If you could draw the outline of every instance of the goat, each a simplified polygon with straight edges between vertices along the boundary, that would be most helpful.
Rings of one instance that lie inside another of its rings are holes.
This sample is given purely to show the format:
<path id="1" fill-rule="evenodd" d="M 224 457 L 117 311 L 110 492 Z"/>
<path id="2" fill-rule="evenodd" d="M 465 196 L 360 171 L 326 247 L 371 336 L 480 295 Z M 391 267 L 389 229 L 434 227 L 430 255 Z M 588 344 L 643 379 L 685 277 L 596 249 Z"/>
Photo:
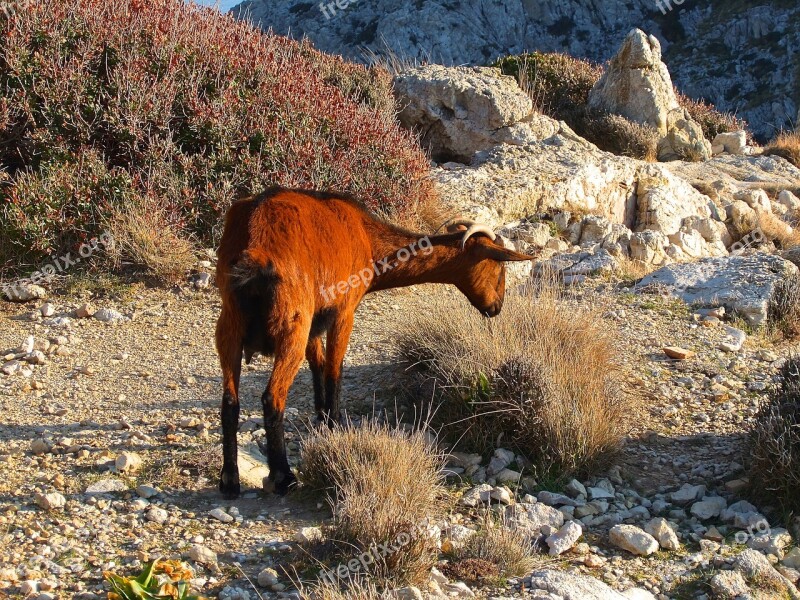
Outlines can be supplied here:
<path id="1" fill-rule="evenodd" d="M 249 363 L 254 353 L 274 356 L 274 367 L 262 399 L 270 487 L 284 495 L 295 481 L 287 460 L 283 427 L 285 403 L 289 389 L 305 357 L 312 372 L 315 409 L 320 420 L 332 426 L 340 421 L 340 389 L 342 364 L 353 326 L 355 311 L 365 293 L 423 283 L 453 283 L 482 314 L 491 317 L 500 313 L 505 293 L 505 261 L 526 261 L 534 258 L 494 244 L 495 235 L 487 226 L 461 221 L 449 225 L 447 232 L 430 237 L 405 230 L 376 218 L 360 203 L 347 195 L 275 187 L 255 196 L 235 202 L 228 211 L 218 253 L 217 282 L 223 303 L 215 335 L 222 373 L 223 393 L 221 409 L 223 462 L 218 489 L 227 497 L 236 497 L 240 492 L 237 462 L 238 394 L 242 356 Z M 321 335 L 327 334 L 324 349 Z"/>

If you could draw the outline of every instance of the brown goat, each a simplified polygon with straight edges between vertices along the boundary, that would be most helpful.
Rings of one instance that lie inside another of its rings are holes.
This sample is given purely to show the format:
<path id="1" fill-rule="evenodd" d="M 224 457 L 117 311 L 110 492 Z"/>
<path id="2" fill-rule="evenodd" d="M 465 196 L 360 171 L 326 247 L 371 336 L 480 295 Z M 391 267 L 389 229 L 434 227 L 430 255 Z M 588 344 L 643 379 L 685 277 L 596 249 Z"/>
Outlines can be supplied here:
<path id="1" fill-rule="evenodd" d="M 505 261 L 522 261 L 534 258 L 494 244 L 494 234 L 485 226 L 461 222 L 451 225 L 446 234 L 431 236 L 409 232 L 375 218 L 358 202 L 344 195 L 278 188 L 273 188 L 257 196 L 237 202 L 229 209 L 218 255 L 217 282 L 222 298 L 222 310 L 216 328 L 216 344 L 223 374 L 223 395 L 221 411 L 223 438 L 223 465 L 218 488 L 229 498 L 240 494 L 237 460 L 238 394 L 242 355 L 249 362 L 255 352 L 274 355 L 274 369 L 262 398 L 270 479 L 278 493 L 284 494 L 295 480 L 288 463 L 284 443 L 283 421 L 286 396 L 305 356 L 313 376 L 315 408 L 320 418 L 331 425 L 338 423 L 341 370 L 358 304 L 367 292 L 424 283 L 447 283 L 455 285 L 480 312 L 491 317 L 501 312 L 505 289 Z M 327 335 L 324 349 L 320 336 Z"/>

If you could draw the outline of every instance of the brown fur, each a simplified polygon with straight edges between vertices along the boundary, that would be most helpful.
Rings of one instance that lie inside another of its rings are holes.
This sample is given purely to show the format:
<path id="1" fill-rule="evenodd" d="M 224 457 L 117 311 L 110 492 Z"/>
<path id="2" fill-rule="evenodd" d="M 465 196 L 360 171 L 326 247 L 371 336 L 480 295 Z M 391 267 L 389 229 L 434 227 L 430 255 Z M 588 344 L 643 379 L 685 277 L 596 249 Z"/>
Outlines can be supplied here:
<path id="1" fill-rule="evenodd" d="M 274 371 L 262 396 L 270 477 L 281 494 L 294 482 L 284 448 L 283 417 L 287 393 L 305 357 L 314 377 L 315 407 L 322 421 L 332 424 L 339 421 L 339 395 L 342 363 L 353 326 L 355 309 L 367 292 L 422 283 L 447 283 L 455 285 L 478 310 L 490 317 L 499 313 L 503 302 L 505 282 L 504 261 L 529 260 L 533 258 L 495 245 L 487 236 L 472 236 L 462 248 L 463 227 L 434 237 L 409 232 L 373 217 L 357 201 L 341 195 L 273 187 L 261 195 L 237 202 L 229 209 L 218 255 L 217 282 L 222 298 L 222 311 L 216 328 L 216 343 L 223 373 L 223 466 L 219 489 L 231 497 L 239 494 L 236 439 L 239 411 L 238 390 L 242 356 L 248 360 L 256 352 L 275 355 Z M 396 260 L 399 249 L 410 248 L 406 262 Z M 386 258 L 396 266 L 383 273 Z M 357 277 L 370 271 L 372 279 Z M 423 250 L 420 240 L 430 240 Z M 320 336 L 327 335 L 324 349 Z"/>

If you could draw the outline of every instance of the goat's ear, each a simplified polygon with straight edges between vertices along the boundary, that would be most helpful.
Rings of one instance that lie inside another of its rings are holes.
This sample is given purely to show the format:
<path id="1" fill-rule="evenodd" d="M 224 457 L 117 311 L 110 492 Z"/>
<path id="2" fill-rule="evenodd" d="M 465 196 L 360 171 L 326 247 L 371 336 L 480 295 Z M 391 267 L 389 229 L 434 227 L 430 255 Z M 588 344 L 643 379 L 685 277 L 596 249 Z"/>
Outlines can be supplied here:
<path id="1" fill-rule="evenodd" d="M 537 257 L 523 254 L 503 247 L 495 244 L 489 245 L 480 245 L 481 252 L 485 257 L 497 261 L 504 262 L 517 261 L 536 260 Z"/>

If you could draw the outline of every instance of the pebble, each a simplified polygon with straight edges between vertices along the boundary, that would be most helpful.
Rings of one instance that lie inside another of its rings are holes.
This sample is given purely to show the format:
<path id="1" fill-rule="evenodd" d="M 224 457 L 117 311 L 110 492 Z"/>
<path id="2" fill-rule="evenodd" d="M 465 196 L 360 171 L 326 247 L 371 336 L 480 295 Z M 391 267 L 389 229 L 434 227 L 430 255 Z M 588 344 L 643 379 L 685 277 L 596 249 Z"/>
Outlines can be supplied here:
<path id="1" fill-rule="evenodd" d="M 141 469 L 143 462 L 141 458 L 138 454 L 131 452 L 123 452 L 115 459 L 115 466 L 118 472 L 129 474 L 135 474 Z"/>
<path id="2" fill-rule="evenodd" d="M 654 537 L 637 527 L 632 525 L 620 524 L 611 528 L 609 532 L 609 543 L 637 555 L 644 556 L 648 556 L 659 550 L 659 544 Z"/>
<path id="3" fill-rule="evenodd" d="M 147 512 L 145 516 L 146 520 L 160 524 L 164 524 L 168 520 L 169 516 L 168 512 L 164 509 L 159 507 L 151 507 Z"/>
<path id="4" fill-rule="evenodd" d="M 36 493 L 34 500 L 38 506 L 47 510 L 52 510 L 62 508 L 66 505 L 66 498 L 60 493 L 55 492 L 46 494 L 40 493 Z"/>
<path id="5" fill-rule="evenodd" d="M 209 511 L 209 515 L 214 518 L 224 523 L 229 523 L 234 521 L 235 517 L 229 514 L 222 508 L 217 507 Z"/>
<path id="6" fill-rule="evenodd" d="M 217 564 L 217 556 L 215 552 L 205 546 L 199 544 L 195 544 L 190 549 L 188 553 L 189 558 L 194 561 L 209 566 Z"/>

